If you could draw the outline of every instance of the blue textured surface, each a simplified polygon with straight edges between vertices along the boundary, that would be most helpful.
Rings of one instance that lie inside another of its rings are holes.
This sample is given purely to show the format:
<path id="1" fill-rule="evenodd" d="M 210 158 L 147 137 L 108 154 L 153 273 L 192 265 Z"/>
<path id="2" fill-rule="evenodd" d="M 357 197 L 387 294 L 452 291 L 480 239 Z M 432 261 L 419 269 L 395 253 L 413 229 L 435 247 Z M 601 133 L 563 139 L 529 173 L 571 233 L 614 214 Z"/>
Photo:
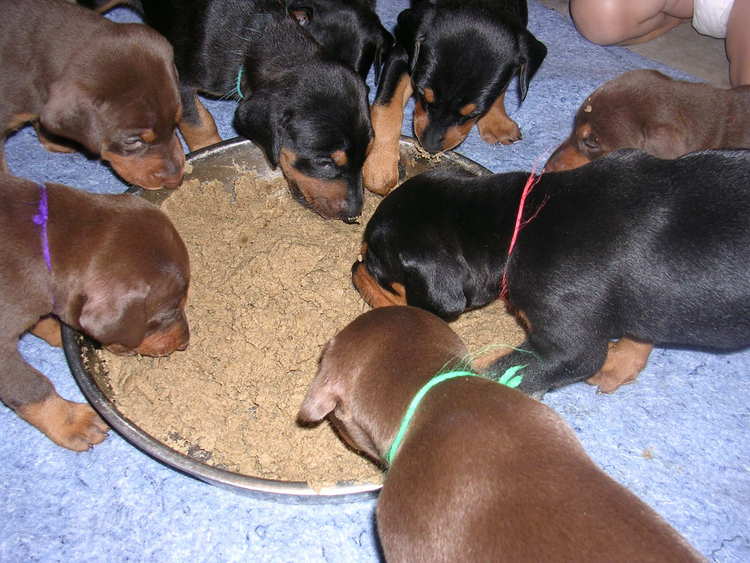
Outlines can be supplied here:
<path id="1" fill-rule="evenodd" d="M 282 504 L 245 497 L 192 480 L 157 463 L 114 434 L 90 452 L 77 454 L 57 447 L 6 408 L 0 406 L 0 460 L 0 561 L 378 561 L 379 555 L 373 528 L 374 501 L 318 506 Z M 750 352 L 720 355 L 689 351 L 657 349 L 636 383 L 623 388 L 611 396 L 597 395 L 591 387 L 581 383 L 547 395 L 545 401 L 570 422 L 594 459 L 617 480 L 626 485 L 660 513 L 708 558 L 726 562 L 750 562 L 750 442 L 749 438 Z M 520 124 L 525 140 L 511 147 L 485 145 L 474 132 L 458 151 L 495 171 L 525 169 L 567 135 L 574 112 L 583 98 L 599 84 L 625 70 L 642 67 L 656 68 L 681 78 L 680 74 L 619 48 L 602 48 L 584 41 L 563 15 L 530 2 L 530 29 L 550 48 L 548 56 L 521 105 L 508 95 L 508 113 Z M 7 144 L 8 165 L 15 174 L 39 181 L 55 181 L 98 192 L 122 192 L 126 187 L 102 165 L 81 156 L 46 153 L 29 127 L 14 135 Z M 20 345 L 29 361 L 52 379 L 61 395 L 72 400 L 83 400 L 60 352 L 29 336 Z M 208 102 L 224 137 L 231 137 L 232 102 Z M 379 13 L 389 28 L 407 0 L 380 0 Z M 110 17 L 119 21 L 134 19 L 130 13 L 118 8 Z"/>

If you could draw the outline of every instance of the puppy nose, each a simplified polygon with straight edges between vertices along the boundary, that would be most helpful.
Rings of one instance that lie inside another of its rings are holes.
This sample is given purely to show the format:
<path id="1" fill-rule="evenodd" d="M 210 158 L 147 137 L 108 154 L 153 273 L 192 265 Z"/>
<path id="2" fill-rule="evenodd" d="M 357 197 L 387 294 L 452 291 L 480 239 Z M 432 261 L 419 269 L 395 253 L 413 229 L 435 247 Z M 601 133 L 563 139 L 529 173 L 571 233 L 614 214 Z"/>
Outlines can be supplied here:
<path id="1" fill-rule="evenodd" d="M 157 173 L 157 176 L 160 181 L 162 186 L 166 188 L 173 189 L 179 187 L 183 181 L 184 171 L 184 160 L 180 159 L 179 161 L 168 161 L 164 163 L 163 170 Z"/>
<path id="2" fill-rule="evenodd" d="M 176 175 L 167 176 L 161 175 L 160 178 L 161 185 L 165 188 L 174 189 L 180 186 L 183 180 L 183 174 L 181 170 L 180 173 Z"/>
<path id="3" fill-rule="evenodd" d="M 420 139 L 420 143 L 424 149 L 433 154 L 443 151 L 443 140 L 441 132 L 436 131 L 432 128 L 428 127 L 425 131 L 422 138 Z"/>

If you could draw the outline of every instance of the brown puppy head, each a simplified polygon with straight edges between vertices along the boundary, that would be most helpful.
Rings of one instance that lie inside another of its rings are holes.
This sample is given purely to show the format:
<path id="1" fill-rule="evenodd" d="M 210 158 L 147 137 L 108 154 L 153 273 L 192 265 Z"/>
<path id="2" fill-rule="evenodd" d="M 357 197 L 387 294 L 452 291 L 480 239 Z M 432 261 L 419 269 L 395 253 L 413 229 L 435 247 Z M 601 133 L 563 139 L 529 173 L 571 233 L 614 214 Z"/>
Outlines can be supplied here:
<path id="1" fill-rule="evenodd" d="M 160 210 L 135 196 L 102 196 L 100 203 L 101 228 L 92 233 L 83 230 L 83 236 L 89 238 L 86 252 L 67 258 L 67 264 L 53 267 L 53 271 L 69 272 L 58 283 L 69 297 L 61 319 L 90 336 L 115 353 L 161 356 L 186 348 L 189 340 L 189 331 L 185 310 L 189 281 L 189 262 L 185 245 L 170 221 Z M 65 256 L 62 248 L 53 248 L 53 256 Z"/>
<path id="2" fill-rule="evenodd" d="M 525 98 L 529 84 L 546 55 L 546 47 L 516 21 L 482 17 L 471 9 L 439 9 L 425 3 L 418 8 L 403 11 L 399 16 L 396 34 L 400 34 L 400 29 L 414 29 L 410 60 L 411 74 L 416 101 L 413 119 L 415 135 L 426 150 L 436 152 L 453 148 L 462 142 L 480 117 L 487 113 L 495 102 L 505 91 L 512 78 L 517 74 L 521 99 Z"/>
<path id="3" fill-rule="evenodd" d="M 235 115 L 234 126 L 239 133 L 262 147 L 272 167 L 280 166 L 293 196 L 301 203 L 325 218 L 341 219 L 346 222 L 354 222 L 361 213 L 363 202 L 362 169 L 372 136 L 365 84 L 354 72 L 340 64 L 331 62 L 320 62 L 314 65 L 301 65 L 279 79 L 275 84 L 255 89 L 241 101 Z"/>
<path id="4" fill-rule="evenodd" d="M 321 356 L 318 372 L 312 383 L 300 408 L 297 420 L 303 423 L 315 423 L 330 415 L 340 434 L 348 443 L 375 460 L 379 460 L 392 441 L 409 402 L 423 384 L 449 364 L 458 362 L 467 352 L 460 339 L 446 323 L 434 315 L 421 309 L 405 306 L 375 308 L 357 318 L 326 344 Z"/>
<path id="5" fill-rule="evenodd" d="M 181 116 L 181 105 L 171 46 L 163 37 L 142 24 L 113 24 L 108 32 L 94 37 L 86 49 L 73 57 L 60 77 L 49 86 L 49 97 L 40 114 L 40 123 L 46 132 L 77 142 L 91 152 L 107 160 L 124 180 L 147 189 L 163 187 L 174 188 L 181 184 L 184 168 L 184 154 L 175 128 Z"/>
<path id="6" fill-rule="evenodd" d="M 634 148 L 643 150 L 661 158 L 674 158 L 688 152 L 690 148 L 686 132 L 685 116 L 677 110 L 675 100 L 676 89 L 682 84 L 654 70 L 639 70 L 625 73 L 599 87 L 582 103 L 576 114 L 572 133 L 554 152 L 545 166 L 545 171 L 559 171 L 578 167 L 615 150 L 626 148 Z"/>

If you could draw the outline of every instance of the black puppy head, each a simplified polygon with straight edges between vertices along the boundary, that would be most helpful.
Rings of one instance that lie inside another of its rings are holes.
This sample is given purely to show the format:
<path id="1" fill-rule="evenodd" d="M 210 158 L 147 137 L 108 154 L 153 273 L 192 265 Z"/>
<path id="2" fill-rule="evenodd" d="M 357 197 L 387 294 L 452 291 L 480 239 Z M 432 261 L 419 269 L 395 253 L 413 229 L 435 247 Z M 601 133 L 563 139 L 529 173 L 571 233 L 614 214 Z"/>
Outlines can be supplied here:
<path id="1" fill-rule="evenodd" d="M 272 167 L 280 166 L 294 197 L 325 218 L 335 218 L 350 222 L 354 221 L 361 213 L 363 198 L 361 171 L 372 134 L 365 87 L 360 78 L 338 63 L 318 63 L 293 76 L 289 74 L 273 86 L 253 91 L 242 100 L 235 115 L 234 125 L 238 132 L 262 147 Z"/>
<path id="2" fill-rule="evenodd" d="M 546 47 L 525 29 L 510 23 L 505 24 L 473 17 L 451 17 L 434 10 L 422 14 L 414 39 L 410 55 L 411 73 L 416 99 L 414 118 L 415 133 L 424 147 L 431 152 L 451 149 L 462 142 L 476 123 L 504 93 L 511 79 L 518 73 L 521 98 L 525 98 L 530 81 L 546 56 Z"/>
<path id="3" fill-rule="evenodd" d="M 328 56 L 343 63 L 357 72 L 365 80 L 371 67 L 375 63 L 376 76 L 382 61 L 386 58 L 393 40 L 391 34 L 385 29 L 371 5 L 364 1 L 328 0 L 293 0 L 287 7 L 291 16 L 321 45 Z"/>

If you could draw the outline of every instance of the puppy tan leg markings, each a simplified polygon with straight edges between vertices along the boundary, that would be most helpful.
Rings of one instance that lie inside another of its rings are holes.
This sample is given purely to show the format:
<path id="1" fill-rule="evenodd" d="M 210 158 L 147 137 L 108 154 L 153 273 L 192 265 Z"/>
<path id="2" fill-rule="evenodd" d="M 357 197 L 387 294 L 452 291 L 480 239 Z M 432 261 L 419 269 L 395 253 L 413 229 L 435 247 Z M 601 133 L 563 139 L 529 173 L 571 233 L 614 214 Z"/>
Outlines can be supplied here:
<path id="1" fill-rule="evenodd" d="M 92 446 L 102 442 L 107 436 L 108 426 L 88 404 L 75 403 L 64 399 L 57 394 L 53 394 L 43 401 L 22 406 L 17 409 L 19 415 L 46 435 L 54 442 L 59 445 L 75 451 L 86 451 Z"/>
<path id="2" fill-rule="evenodd" d="M 409 75 L 403 75 L 389 104 L 374 104 L 371 109 L 371 118 L 374 135 L 373 143 L 363 167 L 362 173 L 364 187 L 375 194 L 386 195 L 399 181 L 398 164 L 400 153 L 400 139 L 403 120 L 403 110 L 406 103 L 412 94 L 412 87 Z"/>
<path id="3" fill-rule="evenodd" d="M 397 283 L 393 283 L 392 288 L 395 293 L 392 293 L 381 286 L 368 271 L 364 263 L 360 262 L 353 270 L 352 279 L 354 286 L 368 305 L 373 308 L 395 305 L 407 305 L 404 285 Z"/>
<path id="4" fill-rule="evenodd" d="M 503 92 L 496 100 L 490 108 L 488 112 L 478 120 L 478 126 L 481 138 L 486 142 L 490 144 L 511 144 L 522 139 L 520 128 L 507 114 L 504 105 L 504 99 L 505 93 Z"/>
<path id="5" fill-rule="evenodd" d="M 603 366 L 595 375 L 586 380 L 590 385 L 597 385 L 601 393 L 612 393 L 622 385 L 632 382 L 645 367 L 647 363 L 649 355 L 653 348 L 653 344 L 638 341 L 625 337 L 616 342 L 610 343 L 607 357 Z"/>
<path id="6" fill-rule="evenodd" d="M 43 316 L 29 331 L 36 336 L 44 340 L 53 347 L 62 347 L 61 327 L 59 322 L 55 317 L 49 316 Z"/>
<path id="7" fill-rule="evenodd" d="M 195 104 L 199 117 L 199 124 L 193 124 L 186 121 L 184 119 L 180 121 L 179 128 L 190 150 L 193 151 L 206 147 L 221 141 L 214 119 L 196 96 L 195 99 Z"/>

